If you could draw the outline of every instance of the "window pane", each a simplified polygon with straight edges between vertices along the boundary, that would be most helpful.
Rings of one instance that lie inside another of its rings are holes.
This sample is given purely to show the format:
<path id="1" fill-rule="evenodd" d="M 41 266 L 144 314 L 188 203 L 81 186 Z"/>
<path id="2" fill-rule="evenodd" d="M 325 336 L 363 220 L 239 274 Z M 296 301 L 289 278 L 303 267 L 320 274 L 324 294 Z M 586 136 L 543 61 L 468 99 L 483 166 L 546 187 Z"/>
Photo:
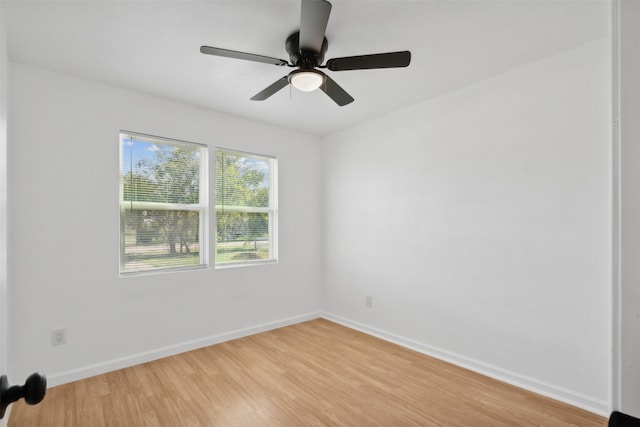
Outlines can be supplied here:
<path id="1" fill-rule="evenodd" d="M 121 272 L 133 272 L 160 269 L 203 265 L 205 257 L 200 247 L 204 234 L 204 224 L 206 217 L 206 172 L 206 150 L 203 146 L 177 141 L 141 135 L 122 133 L 121 138 L 121 174 L 120 178 L 121 232 Z M 201 192 L 201 184 L 205 185 Z"/>
<path id="2" fill-rule="evenodd" d="M 130 139 L 124 139 L 122 148 L 123 156 L 123 171 L 122 175 L 123 185 L 123 201 L 143 201 L 167 203 L 199 204 L 200 170 L 201 165 L 200 156 L 201 147 L 182 147 Z"/>
<path id="3" fill-rule="evenodd" d="M 218 242 L 216 248 L 216 263 L 239 262 L 244 262 L 254 260 L 267 260 L 272 258 L 270 249 L 269 230 L 269 215 L 266 213 L 250 213 L 228 212 L 218 211 L 216 217 L 218 237 Z"/>
<path id="4" fill-rule="evenodd" d="M 244 263 L 276 259 L 274 234 L 276 213 L 275 180 L 275 159 L 261 156 L 218 149 L 216 155 L 216 264 Z"/>
<path id="5" fill-rule="evenodd" d="M 125 226 L 124 245 L 124 271 L 141 271 L 162 268 L 193 266 L 200 265 L 200 216 L 198 212 L 190 211 L 168 211 L 134 210 L 124 209 L 123 220 Z"/>
<path id="6" fill-rule="evenodd" d="M 270 165 L 271 159 L 261 159 L 218 150 L 216 157 L 216 206 L 235 206 L 268 207 L 269 201 Z"/>

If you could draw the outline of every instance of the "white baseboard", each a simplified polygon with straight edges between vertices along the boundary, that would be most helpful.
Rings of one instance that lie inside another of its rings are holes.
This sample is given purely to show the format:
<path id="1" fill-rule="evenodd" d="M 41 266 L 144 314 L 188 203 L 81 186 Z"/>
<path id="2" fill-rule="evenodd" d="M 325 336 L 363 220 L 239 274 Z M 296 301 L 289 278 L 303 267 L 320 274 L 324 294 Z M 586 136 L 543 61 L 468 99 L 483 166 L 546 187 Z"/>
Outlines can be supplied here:
<path id="1" fill-rule="evenodd" d="M 48 388 L 120 369 L 178 354 L 228 341 L 310 320 L 321 317 L 322 312 L 313 312 L 302 315 L 283 319 L 254 326 L 223 333 L 177 344 L 149 351 L 98 363 L 75 369 L 47 375 Z"/>
<path id="2" fill-rule="evenodd" d="M 488 364 L 449 352 L 391 333 L 330 313 L 324 312 L 321 317 L 342 325 L 427 355 L 521 388 L 580 408 L 605 417 L 610 415 L 609 402 L 598 399 L 522 375 Z"/>

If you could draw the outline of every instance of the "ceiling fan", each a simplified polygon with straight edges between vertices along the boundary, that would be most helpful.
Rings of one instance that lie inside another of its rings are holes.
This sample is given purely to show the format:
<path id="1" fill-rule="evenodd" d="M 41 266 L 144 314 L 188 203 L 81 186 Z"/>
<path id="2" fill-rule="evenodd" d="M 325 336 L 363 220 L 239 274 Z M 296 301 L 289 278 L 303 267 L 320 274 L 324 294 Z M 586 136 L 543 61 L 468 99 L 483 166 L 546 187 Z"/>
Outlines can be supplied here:
<path id="1" fill-rule="evenodd" d="M 252 97 L 251 100 L 260 101 L 265 100 L 289 84 L 302 91 L 310 92 L 319 88 L 341 107 L 355 101 L 352 97 L 330 77 L 318 69 L 327 69 L 331 71 L 338 71 L 372 69 L 408 67 L 411 59 L 411 52 L 405 51 L 353 56 L 329 59 L 326 64 L 322 65 L 328 44 L 325 33 L 331 9 L 331 3 L 325 0 L 302 0 L 300 29 L 292 34 L 286 39 L 285 46 L 291 62 L 282 59 L 219 48 L 206 46 L 201 46 L 200 53 L 290 67 L 297 69 L 283 77 Z"/>

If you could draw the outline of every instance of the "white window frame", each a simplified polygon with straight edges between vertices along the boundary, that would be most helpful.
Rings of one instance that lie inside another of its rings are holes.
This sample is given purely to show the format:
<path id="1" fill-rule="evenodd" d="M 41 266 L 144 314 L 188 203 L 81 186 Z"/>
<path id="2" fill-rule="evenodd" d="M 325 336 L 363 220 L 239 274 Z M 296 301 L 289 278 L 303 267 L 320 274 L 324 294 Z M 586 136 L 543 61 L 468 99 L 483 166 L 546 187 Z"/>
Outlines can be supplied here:
<path id="1" fill-rule="evenodd" d="M 171 272 L 208 268 L 209 262 L 209 188 L 209 160 L 208 145 L 130 131 L 122 130 L 119 133 L 119 182 L 120 236 L 119 273 L 121 277 L 148 274 L 159 274 Z M 200 149 L 199 204 L 164 203 L 141 201 L 124 201 L 124 187 L 121 177 L 123 169 L 123 138 L 138 140 L 165 145 L 184 147 L 195 147 Z M 126 208 L 135 209 L 160 210 L 186 210 L 199 212 L 199 264 L 195 265 L 172 267 L 159 267 L 145 270 L 125 271 L 125 241 L 124 237 L 125 229 L 124 213 Z"/>
<path id="2" fill-rule="evenodd" d="M 246 260 L 234 262 L 220 262 L 216 261 L 218 245 L 217 238 L 218 233 L 217 226 L 217 211 L 223 207 L 216 204 L 214 208 L 214 218 L 213 223 L 215 224 L 214 237 L 214 249 L 213 253 L 214 261 L 214 267 L 217 269 L 242 267 L 278 263 L 278 158 L 274 156 L 221 147 L 214 147 L 214 168 L 213 177 L 217 180 L 217 171 L 215 165 L 215 160 L 219 151 L 238 156 L 255 158 L 269 161 L 270 165 L 269 180 L 269 207 L 225 206 L 224 210 L 234 212 L 261 213 L 268 213 L 269 219 L 268 229 L 269 231 L 269 249 L 271 256 L 269 259 L 261 260 Z M 213 201 L 217 201 L 216 194 Z M 214 188 L 218 187 L 214 183 Z"/>

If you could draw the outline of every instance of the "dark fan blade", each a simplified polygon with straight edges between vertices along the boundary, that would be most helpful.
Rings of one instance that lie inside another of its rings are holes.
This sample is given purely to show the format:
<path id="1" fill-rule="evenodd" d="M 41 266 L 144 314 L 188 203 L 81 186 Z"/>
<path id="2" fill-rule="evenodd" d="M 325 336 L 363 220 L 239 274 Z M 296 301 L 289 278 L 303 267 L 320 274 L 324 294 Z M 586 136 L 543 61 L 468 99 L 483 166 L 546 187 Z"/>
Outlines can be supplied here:
<path id="1" fill-rule="evenodd" d="M 288 65 L 288 62 L 284 60 L 265 56 L 247 53 L 224 49 L 206 46 L 201 46 L 200 53 L 218 56 L 252 61 L 270 64 L 277 65 L 281 66 Z"/>
<path id="2" fill-rule="evenodd" d="M 359 70 L 360 69 L 372 69 L 389 68 L 406 67 L 410 64 L 411 54 L 409 51 L 376 54 L 336 58 L 331 59 L 327 61 L 326 68 L 332 71 Z"/>
<path id="3" fill-rule="evenodd" d="M 301 18 L 299 35 L 299 47 L 301 51 L 311 51 L 317 54 L 321 52 L 332 4 L 324 0 L 302 0 L 301 9 Z"/>
<path id="4" fill-rule="evenodd" d="M 325 76 L 324 83 L 319 88 L 324 92 L 333 100 L 340 106 L 347 105 L 355 100 L 341 87 L 332 79 L 328 76 Z"/>
<path id="5" fill-rule="evenodd" d="M 258 101 L 266 100 L 268 98 L 289 84 L 288 76 L 284 76 L 266 88 L 262 91 L 252 97 L 251 100 Z"/>

